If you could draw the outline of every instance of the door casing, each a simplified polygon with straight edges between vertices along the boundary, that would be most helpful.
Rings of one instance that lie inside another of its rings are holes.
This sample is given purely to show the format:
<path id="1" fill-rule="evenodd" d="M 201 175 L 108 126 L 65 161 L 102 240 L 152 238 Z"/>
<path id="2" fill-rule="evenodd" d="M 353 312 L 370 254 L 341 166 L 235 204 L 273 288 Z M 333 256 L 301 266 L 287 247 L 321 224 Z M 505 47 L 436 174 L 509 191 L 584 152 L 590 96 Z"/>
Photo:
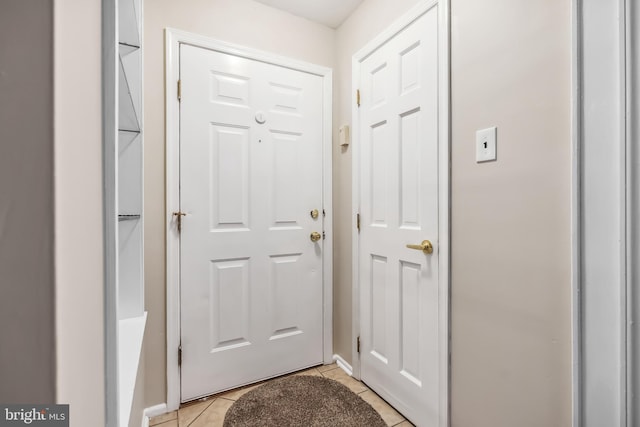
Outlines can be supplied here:
<path id="1" fill-rule="evenodd" d="M 439 58 L 439 107 L 438 170 L 439 218 L 439 265 L 440 277 L 439 288 L 440 327 L 439 331 L 440 343 L 439 368 L 440 376 L 441 415 L 439 426 L 444 427 L 449 425 L 449 388 L 450 372 L 449 367 L 450 307 L 450 53 L 449 49 L 450 39 L 450 11 L 449 0 L 426 0 L 419 3 L 356 53 L 352 59 L 352 119 L 353 123 L 352 184 L 352 242 L 353 282 L 352 305 L 352 368 L 354 377 L 360 379 L 360 362 L 357 342 L 357 338 L 360 334 L 360 320 L 359 234 L 357 230 L 357 216 L 360 211 L 360 146 L 358 142 L 360 137 L 360 124 L 358 118 L 357 91 L 360 86 L 360 73 L 361 63 L 378 48 L 436 5 L 439 7 L 438 27 L 439 33 L 439 52 L 443 53 Z"/>
<path id="2" fill-rule="evenodd" d="M 639 270 L 637 261 L 640 236 L 638 221 L 640 180 L 637 170 L 639 160 L 638 137 L 640 130 L 638 115 L 638 72 L 640 52 L 640 9 L 634 0 L 621 0 L 606 5 L 596 0 L 572 0 L 573 35 L 572 58 L 572 131 L 573 135 L 572 196 L 572 387 L 573 426 L 635 426 L 640 418 L 638 407 L 640 335 L 637 319 L 640 315 L 640 294 L 637 289 Z M 603 133 L 608 144 L 602 146 Z"/>
<path id="3" fill-rule="evenodd" d="M 166 137 L 166 205 L 165 219 L 166 233 L 166 274 L 167 286 L 166 290 L 167 378 L 167 411 L 178 409 L 180 404 L 180 371 L 178 363 L 178 350 L 180 343 L 180 237 L 172 223 L 172 213 L 180 210 L 179 171 L 179 159 L 180 147 L 179 142 L 180 106 L 177 94 L 177 83 L 179 79 L 179 44 L 186 44 L 246 58 L 313 74 L 323 78 L 323 159 L 323 208 L 327 214 L 324 219 L 326 237 L 324 243 L 325 250 L 323 256 L 323 333 L 324 363 L 331 363 L 333 356 L 332 305 L 332 261 L 333 257 L 332 218 L 332 69 L 283 57 L 270 53 L 167 27 L 165 31 L 165 85 L 166 101 L 165 105 L 166 121 L 165 127 Z"/>

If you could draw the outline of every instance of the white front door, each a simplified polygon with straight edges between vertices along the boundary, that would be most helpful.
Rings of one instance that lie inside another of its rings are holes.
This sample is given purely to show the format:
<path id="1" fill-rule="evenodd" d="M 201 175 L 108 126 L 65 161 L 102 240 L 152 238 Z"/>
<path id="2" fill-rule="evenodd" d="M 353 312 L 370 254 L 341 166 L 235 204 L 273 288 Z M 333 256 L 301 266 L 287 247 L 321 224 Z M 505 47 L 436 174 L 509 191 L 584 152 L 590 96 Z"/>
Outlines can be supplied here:
<path id="1" fill-rule="evenodd" d="M 439 259 L 438 158 L 439 121 L 438 42 L 438 9 L 437 5 L 376 50 L 360 64 L 361 105 L 359 109 L 360 151 L 360 205 L 361 225 L 359 254 L 361 353 L 360 359 L 361 379 L 418 426 L 437 426 L 440 418 L 439 331 Z M 433 244 L 433 253 L 406 246 L 419 246 L 427 239 Z"/>
<path id="2" fill-rule="evenodd" d="M 322 197 L 323 83 L 319 76 L 232 55 L 187 45 L 180 45 L 181 100 L 180 105 L 180 206 L 183 213 L 181 236 L 181 400 L 185 401 L 321 363 L 323 359 L 323 305 L 322 272 L 323 240 L 311 241 L 311 232 L 323 233 Z"/>

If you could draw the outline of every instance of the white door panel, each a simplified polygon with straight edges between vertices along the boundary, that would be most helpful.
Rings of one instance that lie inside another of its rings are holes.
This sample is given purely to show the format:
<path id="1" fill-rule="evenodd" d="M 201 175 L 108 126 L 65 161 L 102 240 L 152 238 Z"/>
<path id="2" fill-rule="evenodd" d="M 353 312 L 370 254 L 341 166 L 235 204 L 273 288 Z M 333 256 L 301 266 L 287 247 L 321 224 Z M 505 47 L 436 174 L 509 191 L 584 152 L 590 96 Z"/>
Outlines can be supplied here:
<path id="1" fill-rule="evenodd" d="M 437 425 L 439 420 L 439 372 L 438 175 L 438 13 L 437 5 L 383 45 L 361 63 L 360 74 L 362 101 L 360 109 L 360 204 L 361 222 L 359 267 L 360 271 L 361 379 L 415 423 L 422 426 Z M 432 254 L 407 248 L 406 244 L 419 244 L 424 240 L 430 240 L 435 248 Z"/>
<path id="2" fill-rule="evenodd" d="M 312 209 L 322 209 L 322 79 L 317 76 L 231 55 L 182 44 L 180 54 L 182 94 L 181 106 L 180 159 L 181 210 L 188 214 L 182 221 L 181 244 L 181 290 L 182 402 L 323 362 L 322 299 L 322 240 L 314 244 L 309 237 L 312 231 L 322 232 L 322 217 L 314 220 L 309 214 Z"/>

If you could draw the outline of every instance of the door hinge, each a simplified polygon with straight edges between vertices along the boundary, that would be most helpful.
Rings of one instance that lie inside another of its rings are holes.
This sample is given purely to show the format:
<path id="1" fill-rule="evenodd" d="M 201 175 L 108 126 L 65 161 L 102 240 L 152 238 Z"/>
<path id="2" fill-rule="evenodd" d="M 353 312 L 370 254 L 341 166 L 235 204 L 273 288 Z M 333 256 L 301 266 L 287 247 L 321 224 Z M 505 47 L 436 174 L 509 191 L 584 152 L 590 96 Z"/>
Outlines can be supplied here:
<path id="1" fill-rule="evenodd" d="M 358 107 L 360 107 L 361 103 L 361 96 L 359 88 L 356 92 L 356 102 Z"/>
<path id="2" fill-rule="evenodd" d="M 177 230 L 179 234 L 181 231 L 183 217 L 187 215 L 186 213 L 180 212 L 174 212 L 172 215 L 176 218 L 177 224 Z"/>
<path id="3" fill-rule="evenodd" d="M 178 365 L 181 366 L 182 364 L 182 348 L 180 345 L 178 348 Z"/>
<path id="4" fill-rule="evenodd" d="M 181 80 L 178 80 L 177 85 L 177 95 L 178 101 L 181 101 Z"/>
<path id="5" fill-rule="evenodd" d="M 361 227 L 361 220 L 360 215 L 361 214 L 357 213 L 356 224 L 357 226 L 357 230 L 360 231 Z"/>
<path id="6" fill-rule="evenodd" d="M 357 338 L 357 353 L 360 353 L 361 345 L 361 340 L 359 335 Z"/>

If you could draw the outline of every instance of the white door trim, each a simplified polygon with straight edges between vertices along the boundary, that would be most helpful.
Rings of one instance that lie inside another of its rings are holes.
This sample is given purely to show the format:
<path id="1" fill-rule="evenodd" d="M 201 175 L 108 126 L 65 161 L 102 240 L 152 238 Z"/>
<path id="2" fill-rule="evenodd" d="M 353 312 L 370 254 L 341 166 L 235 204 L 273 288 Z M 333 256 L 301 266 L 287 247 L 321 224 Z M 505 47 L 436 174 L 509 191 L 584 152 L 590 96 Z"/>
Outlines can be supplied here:
<path id="1" fill-rule="evenodd" d="M 639 416 L 637 408 L 639 334 L 637 324 L 640 303 L 637 291 L 638 273 L 637 267 L 638 235 L 638 177 L 635 166 L 638 162 L 637 66 L 640 12 L 633 0 L 620 0 L 603 7 L 598 0 L 573 0 L 574 14 L 574 95 L 572 101 L 574 112 L 574 164 L 573 209 L 574 213 L 573 294 L 573 421 L 574 426 L 610 425 L 623 427 L 637 425 Z M 603 133 L 607 138 L 606 151 L 600 150 Z"/>
<path id="2" fill-rule="evenodd" d="M 582 117 L 580 109 L 582 69 L 582 55 L 581 0 L 572 0 L 572 64 L 571 103 L 572 109 L 571 116 L 572 150 L 571 193 L 571 281 L 572 297 L 571 301 L 572 315 L 572 400 L 572 427 L 578 427 L 582 426 L 582 416 L 581 345 L 582 340 L 581 335 L 581 257 L 580 253 L 581 241 L 581 229 L 582 225 L 580 208 L 581 198 L 581 141 Z"/>
<path id="3" fill-rule="evenodd" d="M 166 237 L 166 266 L 167 368 L 167 407 L 169 411 L 178 409 L 180 402 L 180 373 L 178 363 L 178 347 L 180 343 L 180 252 L 179 248 L 180 238 L 172 224 L 172 213 L 179 210 L 179 103 L 177 97 L 177 83 L 179 79 L 179 46 L 183 43 L 313 74 L 323 77 L 323 208 L 327 214 L 324 219 L 324 229 L 326 233 L 323 258 L 323 355 L 324 363 L 332 363 L 333 351 L 332 316 L 332 261 L 333 257 L 332 218 L 332 70 L 327 68 L 195 34 L 170 28 L 166 28 L 165 35 L 166 152 L 166 210 L 165 215 Z"/>
<path id="4" fill-rule="evenodd" d="M 444 54 L 439 55 L 439 133 L 438 144 L 439 160 L 439 237 L 440 241 L 439 264 L 440 277 L 439 304 L 440 311 L 439 334 L 441 340 L 439 361 L 441 416 L 439 426 L 444 427 L 449 425 L 449 387 L 450 373 L 449 369 L 450 279 L 450 94 L 450 55 L 449 51 L 450 35 L 450 13 L 449 0 L 423 0 L 360 50 L 352 57 L 352 123 L 353 127 L 352 180 L 352 242 L 353 282 L 352 305 L 352 334 L 353 338 L 352 357 L 353 377 L 360 379 L 361 368 L 356 339 L 360 334 L 360 317 L 359 246 L 359 236 L 357 230 L 357 215 L 360 210 L 360 167 L 359 120 L 356 93 L 359 86 L 361 63 L 382 45 L 435 6 L 439 5 L 439 52 Z"/>

